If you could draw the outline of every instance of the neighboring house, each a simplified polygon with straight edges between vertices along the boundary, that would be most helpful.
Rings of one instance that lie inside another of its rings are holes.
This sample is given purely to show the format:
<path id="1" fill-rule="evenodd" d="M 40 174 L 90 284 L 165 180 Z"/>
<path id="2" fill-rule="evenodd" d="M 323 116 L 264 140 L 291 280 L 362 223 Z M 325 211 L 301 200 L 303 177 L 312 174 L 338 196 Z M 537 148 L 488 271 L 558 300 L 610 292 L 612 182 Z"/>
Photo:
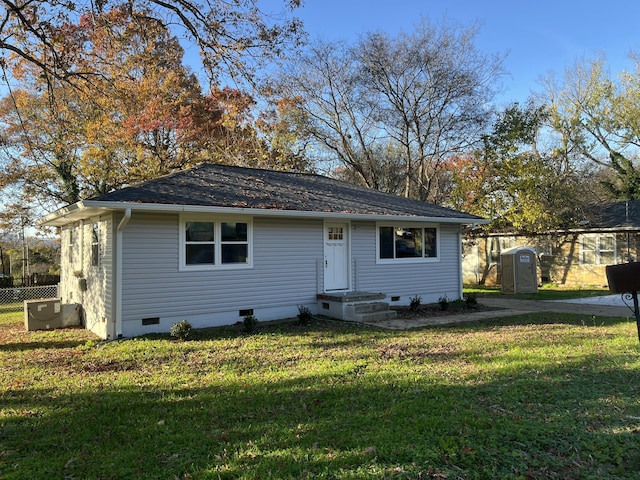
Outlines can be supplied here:
<path id="1" fill-rule="evenodd" d="M 207 164 L 67 206 L 41 219 L 41 225 L 60 227 L 62 250 L 61 302 L 82 304 L 85 326 L 104 339 L 168 331 L 174 323 L 187 319 L 195 328 L 237 323 L 251 313 L 261 321 L 297 316 L 301 305 L 316 313 L 324 307 L 327 293 L 347 296 L 347 292 L 372 292 L 394 305 L 406 305 L 417 295 L 425 303 L 436 302 L 441 296 L 457 299 L 462 296 L 461 233 L 464 225 L 484 222 L 478 217 L 420 201 L 415 201 L 320 176 Z"/>
<path id="2" fill-rule="evenodd" d="M 467 234 L 463 240 L 463 280 L 465 284 L 501 285 L 501 252 L 514 247 L 525 246 L 534 248 L 538 257 L 538 267 L 539 283 L 555 283 L 570 286 L 590 286 L 607 287 L 605 268 L 608 265 L 640 260 L 640 199 L 593 206 L 576 228 L 569 228 L 534 236 L 520 236 L 508 233 L 487 233 L 479 235 Z"/>

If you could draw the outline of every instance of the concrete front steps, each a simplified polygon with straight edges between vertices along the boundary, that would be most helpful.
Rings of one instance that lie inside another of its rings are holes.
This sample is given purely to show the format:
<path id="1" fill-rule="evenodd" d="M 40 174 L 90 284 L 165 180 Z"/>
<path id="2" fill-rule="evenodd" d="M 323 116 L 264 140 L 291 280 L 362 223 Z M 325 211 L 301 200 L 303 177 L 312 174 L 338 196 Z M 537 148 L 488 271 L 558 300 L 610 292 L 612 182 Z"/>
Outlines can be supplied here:
<path id="1" fill-rule="evenodd" d="M 318 313 L 333 318 L 348 321 L 367 323 L 390 320 L 397 318 L 397 312 L 389 309 L 389 304 L 380 300 L 386 299 L 386 295 L 382 293 L 358 292 L 338 292 L 336 293 L 328 293 L 318 294 Z"/>

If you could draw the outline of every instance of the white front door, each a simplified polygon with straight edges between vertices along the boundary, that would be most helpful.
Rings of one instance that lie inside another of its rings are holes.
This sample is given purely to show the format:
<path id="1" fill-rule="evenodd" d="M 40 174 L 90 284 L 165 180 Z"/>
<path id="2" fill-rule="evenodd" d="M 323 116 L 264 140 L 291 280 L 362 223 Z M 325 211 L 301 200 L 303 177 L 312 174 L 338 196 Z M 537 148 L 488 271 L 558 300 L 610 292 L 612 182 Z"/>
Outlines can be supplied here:
<path id="1" fill-rule="evenodd" d="M 338 290 L 349 290 L 349 261 L 348 224 L 344 223 L 325 223 L 324 234 L 324 281 L 325 291 Z"/>

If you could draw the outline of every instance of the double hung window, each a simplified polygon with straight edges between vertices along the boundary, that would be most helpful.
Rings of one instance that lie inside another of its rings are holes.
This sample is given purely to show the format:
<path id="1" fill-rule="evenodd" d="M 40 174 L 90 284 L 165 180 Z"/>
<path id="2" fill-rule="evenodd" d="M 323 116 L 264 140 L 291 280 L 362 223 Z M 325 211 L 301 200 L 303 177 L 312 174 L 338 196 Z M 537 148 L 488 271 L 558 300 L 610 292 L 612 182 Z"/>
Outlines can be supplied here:
<path id="1" fill-rule="evenodd" d="M 251 222 L 247 220 L 240 221 L 230 220 L 220 220 L 203 217 L 184 217 L 181 221 L 181 268 L 189 269 L 237 268 L 251 266 Z"/>
<path id="2" fill-rule="evenodd" d="M 75 227 L 71 227 L 68 232 L 68 243 L 67 248 L 68 246 L 68 260 L 70 265 L 74 265 L 73 264 L 74 257 L 73 259 L 75 245 L 74 228 Z"/>
<path id="3" fill-rule="evenodd" d="M 616 263 L 616 239 L 614 234 L 603 234 L 599 235 L 593 234 L 586 234 L 581 237 L 580 247 L 581 246 L 580 256 L 581 264 L 592 265 L 607 265 Z"/>
<path id="4" fill-rule="evenodd" d="M 93 223 L 91 229 L 91 266 L 99 266 L 100 262 L 100 231 L 98 223 Z"/>

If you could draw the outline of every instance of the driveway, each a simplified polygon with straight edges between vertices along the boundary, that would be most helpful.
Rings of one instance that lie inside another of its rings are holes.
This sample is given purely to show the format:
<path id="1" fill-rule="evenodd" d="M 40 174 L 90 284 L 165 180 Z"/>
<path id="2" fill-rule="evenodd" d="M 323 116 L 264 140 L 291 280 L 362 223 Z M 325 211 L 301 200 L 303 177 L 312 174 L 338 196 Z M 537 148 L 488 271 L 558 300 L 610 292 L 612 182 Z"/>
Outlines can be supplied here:
<path id="1" fill-rule="evenodd" d="M 502 297 L 500 298 L 484 297 L 479 299 L 479 302 L 491 307 L 509 309 L 524 312 L 545 312 L 568 313 L 583 314 L 593 316 L 624 317 L 634 317 L 632 300 L 629 302 L 631 309 L 624 304 L 620 295 L 608 295 L 606 296 L 567 300 L 520 300 Z"/>

